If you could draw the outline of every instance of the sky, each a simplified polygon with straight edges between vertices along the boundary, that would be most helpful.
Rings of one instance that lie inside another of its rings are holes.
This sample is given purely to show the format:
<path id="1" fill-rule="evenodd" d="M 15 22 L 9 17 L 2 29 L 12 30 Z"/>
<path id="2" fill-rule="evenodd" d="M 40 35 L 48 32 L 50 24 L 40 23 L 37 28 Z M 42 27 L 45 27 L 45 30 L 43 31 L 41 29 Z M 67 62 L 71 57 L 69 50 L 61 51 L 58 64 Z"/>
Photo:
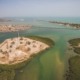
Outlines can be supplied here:
<path id="1" fill-rule="evenodd" d="M 80 0 L 0 0 L 0 17 L 26 17 L 24 16 L 29 17 L 80 17 L 80 9 L 79 11 L 80 7 Z"/>

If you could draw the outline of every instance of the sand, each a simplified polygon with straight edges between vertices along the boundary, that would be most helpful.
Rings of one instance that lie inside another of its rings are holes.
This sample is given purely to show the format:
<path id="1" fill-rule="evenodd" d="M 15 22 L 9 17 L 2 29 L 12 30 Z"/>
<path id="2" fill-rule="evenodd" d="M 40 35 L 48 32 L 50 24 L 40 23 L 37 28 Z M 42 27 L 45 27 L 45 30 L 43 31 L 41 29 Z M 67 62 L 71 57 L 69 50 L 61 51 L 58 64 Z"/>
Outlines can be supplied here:
<path id="1" fill-rule="evenodd" d="M 0 45 L 0 64 L 12 64 L 21 62 L 25 60 L 27 60 L 32 56 L 30 55 L 37 54 L 42 51 L 50 47 L 46 44 L 42 42 L 27 38 L 23 37 L 16 37 L 14 38 L 7 39 L 2 43 Z"/>

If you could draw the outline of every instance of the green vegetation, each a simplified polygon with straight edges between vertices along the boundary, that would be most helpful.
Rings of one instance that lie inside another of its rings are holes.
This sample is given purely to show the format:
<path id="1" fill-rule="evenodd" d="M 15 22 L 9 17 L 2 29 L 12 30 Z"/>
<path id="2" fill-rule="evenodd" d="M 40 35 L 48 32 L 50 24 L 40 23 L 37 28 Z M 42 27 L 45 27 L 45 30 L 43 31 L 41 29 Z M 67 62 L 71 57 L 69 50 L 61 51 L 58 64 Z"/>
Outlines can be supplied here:
<path id="1" fill-rule="evenodd" d="M 80 38 L 75 39 L 69 40 L 69 42 L 73 48 L 73 49 L 76 55 L 76 53 L 79 55 L 71 57 L 68 62 L 69 62 L 69 72 L 68 70 L 66 80 L 80 80 L 80 45 L 79 47 L 80 42 Z"/>
<path id="2" fill-rule="evenodd" d="M 69 42 L 74 48 L 74 46 L 78 46 L 78 45 L 80 42 L 80 38 L 75 38 L 77 39 L 73 39 L 69 40 Z"/>
<path id="3" fill-rule="evenodd" d="M 5 71 L 4 70 L 0 71 L 0 80 L 14 80 L 15 73 L 14 70 L 9 70 Z"/>
<path id="4" fill-rule="evenodd" d="M 69 73 L 68 71 L 67 76 L 66 80 L 80 80 L 80 56 L 75 56 L 69 59 Z"/>
<path id="5" fill-rule="evenodd" d="M 29 38 L 35 40 L 40 41 L 52 47 L 55 43 L 54 42 L 54 41 L 48 38 L 46 38 L 38 36 L 26 36 Z"/>
<path id="6" fill-rule="evenodd" d="M 80 54 L 80 47 L 78 47 L 76 48 L 75 46 L 74 51 L 75 53 Z"/>
<path id="7" fill-rule="evenodd" d="M 76 39 L 69 40 L 69 42 L 73 48 L 75 53 L 80 54 L 80 47 L 78 47 L 80 43 L 80 38 L 76 38 Z"/>

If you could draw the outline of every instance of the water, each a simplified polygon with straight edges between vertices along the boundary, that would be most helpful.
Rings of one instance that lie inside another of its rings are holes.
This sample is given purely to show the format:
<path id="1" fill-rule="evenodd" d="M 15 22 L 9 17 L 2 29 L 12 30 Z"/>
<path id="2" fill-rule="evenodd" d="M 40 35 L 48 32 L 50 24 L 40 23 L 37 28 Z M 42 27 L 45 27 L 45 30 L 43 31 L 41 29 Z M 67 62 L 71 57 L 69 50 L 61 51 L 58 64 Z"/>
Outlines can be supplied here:
<path id="1" fill-rule="evenodd" d="M 44 19 L 46 20 L 45 18 L 36 18 L 32 19 L 28 21 L 27 20 L 23 22 L 21 22 L 23 24 L 31 24 L 33 25 L 32 29 L 25 31 L 20 32 L 21 37 L 22 36 L 27 35 L 34 35 L 39 36 L 46 37 L 50 38 L 55 41 L 55 46 L 53 47 L 49 50 L 45 52 L 44 51 L 42 55 L 39 55 L 32 59 L 30 63 L 25 66 L 21 69 L 24 72 L 17 71 L 14 80 L 65 80 L 64 73 L 65 75 L 66 65 L 67 67 L 66 62 L 66 58 L 67 40 L 74 38 L 80 37 L 80 30 L 75 30 L 71 28 L 66 28 L 66 27 L 61 25 L 57 25 L 50 23 L 42 21 L 37 21 L 38 19 L 42 20 L 40 19 Z M 76 19 L 78 18 L 75 18 L 71 20 L 71 18 L 47 18 L 47 20 L 53 20 L 56 19 L 58 21 L 62 20 L 66 22 L 67 20 L 67 23 L 70 19 L 70 22 L 75 22 L 80 23 L 80 18 Z M 18 36 L 17 35 L 17 33 L 5 33 L 7 34 L 0 33 L 0 42 L 1 42 L 7 38 L 12 37 Z M 8 24 L 12 24 L 11 23 L 15 24 L 19 24 L 20 22 L 11 22 L 12 23 L 8 22 L 9 23 L 5 22 Z"/>

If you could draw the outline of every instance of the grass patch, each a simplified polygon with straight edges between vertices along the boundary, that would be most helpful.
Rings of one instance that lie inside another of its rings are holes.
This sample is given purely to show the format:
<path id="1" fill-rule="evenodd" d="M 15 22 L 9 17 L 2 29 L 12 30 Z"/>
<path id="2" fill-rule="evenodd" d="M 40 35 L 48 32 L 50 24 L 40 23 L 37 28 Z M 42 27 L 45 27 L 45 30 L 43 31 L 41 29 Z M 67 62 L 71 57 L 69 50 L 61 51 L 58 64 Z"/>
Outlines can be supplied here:
<path id="1" fill-rule="evenodd" d="M 37 36 L 25 36 L 27 37 L 34 40 L 40 41 L 50 46 L 53 46 L 55 44 L 54 41 L 48 38 Z"/>
<path id="2" fill-rule="evenodd" d="M 80 54 L 80 47 L 75 47 L 78 46 L 80 43 L 80 38 L 76 38 L 76 39 L 69 40 L 69 42 L 73 48 L 75 53 Z"/>
<path id="3" fill-rule="evenodd" d="M 77 46 L 80 42 L 80 38 L 75 38 L 77 39 L 73 39 L 69 40 L 69 43 L 73 46 Z"/>
<path id="4" fill-rule="evenodd" d="M 11 71 L 6 70 L 8 71 L 4 71 L 0 72 L 0 80 L 14 80 L 15 72 L 14 70 L 9 70 Z"/>
<path id="5" fill-rule="evenodd" d="M 75 46 L 74 51 L 74 52 L 80 55 L 80 47 L 76 48 Z"/>
<path id="6" fill-rule="evenodd" d="M 76 38 L 76 39 L 69 40 L 69 42 L 73 48 L 73 51 L 78 54 L 79 54 L 79 55 L 74 56 L 69 59 L 68 61 L 69 65 L 69 69 L 66 75 L 67 75 L 66 78 L 66 80 L 80 80 L 80 52 L 80 47 L 76 47 L 78 46 L 80 42 L 80 38 Z"/>
<path id="7" fill-rule="evenodd" d="M 80 56 L 73 56 L 75 57 L 71 57 L 69 60 L 69 72 L 67 74 L 67 79 L 65 80 L 80 80 Z"/>

